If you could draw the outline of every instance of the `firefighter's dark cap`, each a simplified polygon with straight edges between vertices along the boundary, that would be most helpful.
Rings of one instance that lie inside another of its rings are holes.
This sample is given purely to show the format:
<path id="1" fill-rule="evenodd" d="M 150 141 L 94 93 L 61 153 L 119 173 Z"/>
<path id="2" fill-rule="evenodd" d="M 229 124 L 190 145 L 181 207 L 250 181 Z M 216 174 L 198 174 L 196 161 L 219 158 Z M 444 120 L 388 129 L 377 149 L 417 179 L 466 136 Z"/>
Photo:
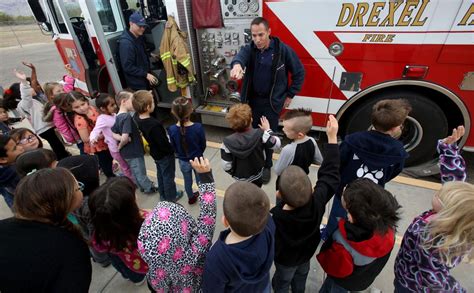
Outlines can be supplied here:
<path id="1" fill-rule="evenodd" d="M 135 12 L 129 17 L 129 21 L 136 24 L 140 26 L 147 26 L 147 24 L 144 17 L 138 12 Z"/>

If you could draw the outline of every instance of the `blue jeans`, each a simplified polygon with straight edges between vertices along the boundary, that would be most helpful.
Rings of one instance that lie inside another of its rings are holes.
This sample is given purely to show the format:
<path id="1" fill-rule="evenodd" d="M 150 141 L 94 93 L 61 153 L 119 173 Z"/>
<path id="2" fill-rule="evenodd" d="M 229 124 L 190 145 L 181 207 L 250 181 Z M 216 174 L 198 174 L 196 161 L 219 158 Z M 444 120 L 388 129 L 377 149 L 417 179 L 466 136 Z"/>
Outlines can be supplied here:
<path id="1" fill-rule="evenodd" d="M 305 292 L 306 282 L 310 267 L 310 262 L 308 261 L 298 266 L 294 266 L 290 267 L 281 265 L 275 262 L 275 273 L 272 279 L 272 286 L 275 293 L 284 292 L 289 292 L 290 286 L 291 284 L 291 292 L 294 293 Z"/>
<path id="2" fill-rule="evenodd" d="M 153 187 L 153 183 L 152 182 L 148 177 L 146 171 L 146 167 L 144 157 L 138 157 L 140 158 L 123 159 L 126 161 L 130 168 L 132 174 L 138 187 L 145 192 L 150 192 Z"/>
<path id="3" fill-rule="evenodd" d="M 84 144 L 83 142 L 79 142 L 76 144 L 80 152 L 80 155 L 84 155 L 85 154 L 84 149 Z"/>
<path id="4" fill-rule="evenodd" d="M 175 159 L 174 155 L 169 155 L 159 160 L 155 160 L 157 170 L 157 174 L 158 188 L 160 195 L 160 199 L 168 201 L 175 201 L 177 197 L 177 191 L 175 181 Z"/>
<path id="5" fill-rule="evenodd" d="M 341 218 L 346 219 L 347 217 L 347 211 L 343 208 L 341 200 L 338 196 L 334 196 L 333 198 L 333 202 L 328 221 L 326 228 L 326 238 L 329 238 L 332 234 L 337 228 L 338 222 L 338 218 Z"/>
<path id="6" fill-rule="evenodd" d="M 336 284 L 332 278 L 328 276 L 327 276 L 321 287 L 319 291 L 319 293 L 346 293 L 349 291 L 344 288 Z"/>
<path id="7" fill-rule="evenodd" d="M 12 195 L 6 188 L 2 187 L 0 187 L 0 194 L 3 196 L 6 203 L 9 208 L 12 209 L 14 201 L 13 193 Z"/>
<path id="8" fill-rule="evenodd" d="M 193 170 L 194 172 L 195 178 L 196 179 L 196 183 L 199 184 L 199 179 L 197 173 L 194 171 L 190 163 L 187 161 L 182 160 L 178 160 L 180 169 L 183 175 L 185 191 L 189 199 L 193 197 L 193 191 L 192 187 L 193 181 L 192 176 Z"/>
<path id="9" fill-rule="evenodd" d="M 271 107 L 269 99 L 265 98 L 252 98 L 249 100 L 249 104 L 252 109 L 252 116 L 253 120 L 252 124 L 253 128 L 259 128 L 258 126 L 260 123 L 260 119 L 263 115 L 269 120 L 271 131 L 277 131 L 279 122 L 279 113 L 275 113 Z M 272 160 L 273 150 L 269 149 L 265 149 L 265 163 L 264 168 L 271 168 L 273 164 Z"/>
<path id="10" fill-rule="evenodd" d="M 129 280 L 134 283 L 138 283 L 142 281 L 145 277 L 146 276 L 145 274 L 141 274 L 133 271 L 126 266 L 120 258 L 120 257 L 114 254 L 110 253 L 109 254 L 112 264 L 112 265 L 117 271 L 121 273 L 121 274 L 124 278 Z"/>

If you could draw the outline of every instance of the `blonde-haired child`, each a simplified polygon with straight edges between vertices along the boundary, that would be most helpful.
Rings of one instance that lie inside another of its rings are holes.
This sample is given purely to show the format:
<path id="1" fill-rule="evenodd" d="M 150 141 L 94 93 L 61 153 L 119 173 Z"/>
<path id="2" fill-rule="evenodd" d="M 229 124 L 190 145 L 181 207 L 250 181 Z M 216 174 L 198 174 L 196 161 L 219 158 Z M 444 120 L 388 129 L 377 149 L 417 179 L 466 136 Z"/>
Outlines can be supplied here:
<path id="1" fill-rule="evenodd" d="M 398 254 L 395 263 L 395 292 L 423 292 L 427 289 L 434 292 L 467 292 L 450 274 L 450 270 L 456 266 L 465 258 L 472 259 L 473 255 L 474 231 L 474 214 L 472 210 L 474 203 L 474 185 L 464 182 L 457 181 L 446 183 L 434 196 L 432 202 L 432 209 L 415 218 L 406 231 Z M 446 163 L 447 157 L 451 158 L 451 166 L 461 173 L 465 172 L 464 160 L 459 155 L 455 143 L 464 133 L 464 128 L 461 126 L 454 130 L 452 135 L 443 140 L 439 140 L 438 149 L 440 153 L 440 160 L 442 165 Z M 441 166 L 442 178 L 446 178 L 445 170 L 452 169 Z M 465 173 L 462 177 L 458 174 L 451 179 L 465 180 Z"/>

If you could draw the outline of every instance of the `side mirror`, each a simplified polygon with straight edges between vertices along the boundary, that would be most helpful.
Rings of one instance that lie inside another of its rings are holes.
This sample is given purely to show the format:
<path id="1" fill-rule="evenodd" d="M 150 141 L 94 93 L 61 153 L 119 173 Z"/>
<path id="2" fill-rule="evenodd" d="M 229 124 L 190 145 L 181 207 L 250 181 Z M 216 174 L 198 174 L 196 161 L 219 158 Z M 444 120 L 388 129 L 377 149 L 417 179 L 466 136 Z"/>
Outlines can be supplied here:
<path id="1" fill-rule="evenodd" d="M 50 23 L 48 22 L 41 22 L 43 23 L 39 23 L 40 28 L 46 32 L 50 32 L 52 31 L 52 27 Z"/>

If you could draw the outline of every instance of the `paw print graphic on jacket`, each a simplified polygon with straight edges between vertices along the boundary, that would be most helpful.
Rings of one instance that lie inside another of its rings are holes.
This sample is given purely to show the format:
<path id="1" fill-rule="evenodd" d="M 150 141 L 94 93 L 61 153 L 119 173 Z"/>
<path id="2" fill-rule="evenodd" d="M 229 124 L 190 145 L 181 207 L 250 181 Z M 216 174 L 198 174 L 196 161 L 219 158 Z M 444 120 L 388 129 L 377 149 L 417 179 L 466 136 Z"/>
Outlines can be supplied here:
<path id="1" fill-rule="evenodd" d="M 360 164 L 362 165 L 358 168 L 356 173 L 358 178 L 366 178 L 371 180 L 375 183 L 378 184 L 380 179 L 382 179 L 384 176 L 383 169 L 369 170 L 369 168 L 364 164 Z"/>

